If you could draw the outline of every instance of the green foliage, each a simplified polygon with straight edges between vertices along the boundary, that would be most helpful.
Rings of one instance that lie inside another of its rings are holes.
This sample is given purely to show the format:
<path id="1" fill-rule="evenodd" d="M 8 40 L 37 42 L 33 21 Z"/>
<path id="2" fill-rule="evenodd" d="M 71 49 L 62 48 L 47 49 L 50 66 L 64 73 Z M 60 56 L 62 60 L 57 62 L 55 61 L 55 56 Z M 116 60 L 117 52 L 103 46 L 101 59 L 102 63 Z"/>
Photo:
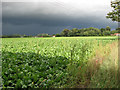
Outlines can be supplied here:
<path id="1" fill-rule="evenodd" d="M 3 39 L 2 50 L 2 71 L 3 85 L 4 87 L 29 88 L 37 88 L 60 87 L 70 87 L 76 85 L 78 81 L 79 83 L 79 84 L 85 82 L 87 77 L 85 77 L 87 68 L 87 64 L 88 60 L 93 57 L 94 52 L 94 48 L 98 45 L 95 43 L 93 43 L 97 40 L 94 38 L 90 38 L 86 39 L 80 38 L 50 38 L 46 39 L 42 38 L 22 38 L 24 39 L 18 38 L 13 38 L 15 39 L 8 38 L 10 39 Z M 101 38 L 102 41 L 105 38 Z M 78 68 L 82 67 L 81 68 L 81 69 Z"/>
<path id="2" fill-rule="evenodd" d="M 61 33 L 62 36 L 68 36 L 69 30 L 68 29 L 64 29 Z"/>
<path id="3" fill-rule="evenodd" d="M 104 35 L 107 36 L 111 35 L 110 34 L 110 31 L 104 31 Z"/>
<path id="4" fill-rule="evenodd" d="M 18 34 L 14 34 L 12 35 L 4 35 L 0 36 L 0 37 L 5 38 L 15 38 L 28 37 L 33 37 L 29 35 L 24 35 L 26 34 L 22 35 Z"/>
<path id="5" fill-rule="evenodd" d="M 80 36 L 107 36 L 113 34 L 113 31 L 116 32 L 116 30 L 111 31 L 111 28 L 108 26 L 105 27 L 107 28 L 100 28 L 102 29 L 95 28 L 93 27 L 80 29 L 74 28 L 70 30 L 66 29 L 64 29 L 61 33 L 62 36 L 67 36 L 65 37 L 69 36 L 67 37 Z M 57 36 L 59 36 L 58 34 Z"/>
<path id="6" fill-rule="evenodd" d="M 111 7 L 113 8 L 112 12 L 109 12 L 106 17 L 107 18 L 113 19 L 111 20 L 114 21 L 120 22 L 120 15 L 119 17 L 120 13 L 120 0 L 113 0 L 115 1 L 111 1 Z"/>
<path id="7" fill-rule="evenodd" d="M 57 37 L 61 37 L 61 35 L 57 33 L 55 36 Z"/>
<path id="8" fill-rule="evenodd" d="M 50 35 L 48 34 L 43 34 L 45 33 L 41 34 L 38 34 L 37 37 L 50 37 Z"/>
<path id="9" fill-rule="evenodd" d="M 106 26 L 106 31 L 111 31 L 111 28 L 108 26 Z"/>

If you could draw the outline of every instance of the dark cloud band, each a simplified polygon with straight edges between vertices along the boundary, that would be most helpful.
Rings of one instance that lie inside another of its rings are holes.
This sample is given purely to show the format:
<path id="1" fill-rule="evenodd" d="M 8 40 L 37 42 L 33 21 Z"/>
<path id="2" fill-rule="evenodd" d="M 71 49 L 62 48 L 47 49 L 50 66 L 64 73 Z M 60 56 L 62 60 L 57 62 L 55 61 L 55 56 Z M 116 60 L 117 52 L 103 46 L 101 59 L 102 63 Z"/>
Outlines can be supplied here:
<path id="1" fill-rule="evenodd" d="M 39 33 L 43 33 L 43 32 L 52 34 L 53 33 L 61 32 L 62 29 L 67 27 L 69 26 L 78 28 L 93 27 L 101 28 L 109 25 L 112 29 L 113 28 L 117 27 L 117 23 L 111 23 L 113 22 L 105 18 L 105 15 L 107 14 L 106 10 L 105 12 L 103 7 L 102 9 L 104 10 L 99 9 L 94 11 L 94 10 L 90 12 L 88 6 L 88 11 L 87 8 L 84 12 L 82 9 L 71 9 L 67 7 L 69 6 L 62 5 L 62 6 L 57 3 L 51 2 L 53 3 L 47 2 L 42 2 L 35 4 L 28 2 L 25 3 L 25 2 L 20 3 L 16 2 L 3 2 L 2 8 L 2 12 L 3 18 L 2 16 L 3 28 L 3 34 L 21 33 L 30 34 Z M 88 13 L 89 12 L 91 13 Z"/>

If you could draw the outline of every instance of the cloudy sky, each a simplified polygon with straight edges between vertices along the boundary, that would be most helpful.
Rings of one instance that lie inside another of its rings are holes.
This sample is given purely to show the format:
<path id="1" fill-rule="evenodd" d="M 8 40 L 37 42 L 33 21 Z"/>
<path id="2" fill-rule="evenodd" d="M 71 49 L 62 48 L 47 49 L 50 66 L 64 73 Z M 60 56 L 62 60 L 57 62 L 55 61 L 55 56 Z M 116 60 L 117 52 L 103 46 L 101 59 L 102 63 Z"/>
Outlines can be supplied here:
<path id="1" fill-rule="evenodd" d="M 9 34 L 20 34 L 35 35 L 39 33 L 47 33 L 52 34 L 59 33 L 65 28 L 71 29 L 74 28 L 86 28 L 91 27 L 102 28 L 106 28 L 104 27 L 109 26 L 113 29 L 117 28 L 117 24 L 118 25 L 116 22 L 112 22 L 110 19 L 106 19 L 106 17 L 107 13 L 111 11 L 112 9 L 110 6 L 110 0 L 3 0 L 2 3 L 2 31 L 4 35 Z"/>

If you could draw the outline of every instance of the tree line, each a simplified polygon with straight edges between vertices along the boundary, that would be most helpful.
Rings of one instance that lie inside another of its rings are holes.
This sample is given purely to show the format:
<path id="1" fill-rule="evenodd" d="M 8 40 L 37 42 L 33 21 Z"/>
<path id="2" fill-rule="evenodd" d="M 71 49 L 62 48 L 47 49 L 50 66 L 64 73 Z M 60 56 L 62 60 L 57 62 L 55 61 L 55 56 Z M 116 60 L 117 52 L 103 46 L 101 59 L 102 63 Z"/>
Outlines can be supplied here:
<path id="1" fill-rule="evenodd" d="M 5 38 L 15 38 L 30 37 L 52 37 L 54 35 L 57 37 L 68 37 L 83 36 L 110 36 L 110 35 L 115 33 L 119 33 L 120 28 L 115 29 L 117 30 L 112 30 L 111 32 L 111 29 L 108 25 L 106 28 L 102 28 L 100 29 L 92 27 L 80 29 L 76 28 L 70 29 L 72 30 L 66 29 L 62 30 L 62 32 L 60 33 L 55 34 L 51 35 L 44 33 L 40 34 L 42 33 L 32 36 L 34 35 L 22 35 L 18 34 L 8 35 L 4 35 L 0 36 L 0 37 Z"/>
<path id="2" fill-rule="evenodd" d="M 92 27 L 80 29 L 74 28 L 70 30 L 68 29 L 64 29 L 60 34 L 58 33 L 55 35 L 58 37 L 63 36 L 67 37 L 78 36 L 110 36 L 110 35 L 115 33 L 119 33 L 119 28 L 115 29 L 117 30 L 112 30 L 111 32 L 111 29 L 108 25 L 106 28 L 102 28 L 100 29 Z"/>

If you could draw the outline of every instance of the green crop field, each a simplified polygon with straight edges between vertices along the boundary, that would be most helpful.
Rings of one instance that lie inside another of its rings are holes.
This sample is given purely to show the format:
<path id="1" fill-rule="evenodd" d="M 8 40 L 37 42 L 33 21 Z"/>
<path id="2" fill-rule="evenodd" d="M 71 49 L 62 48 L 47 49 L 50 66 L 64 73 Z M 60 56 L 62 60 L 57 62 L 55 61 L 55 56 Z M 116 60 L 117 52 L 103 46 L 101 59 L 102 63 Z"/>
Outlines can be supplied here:
<path id="1" fill-rule="evenodd" d="M 3 88 L 8 88 L 12 87 L 19 88 L 46 88 L 50 87 L 55 88 L 64 88 L 68 87 L 69 88 L 74 87 L 79 88 L 84 87 L 84 88 L 88 87 L 92 88 L 95 87 L 103 87 L 101 88 L 110 87 L 119 87 L 119 86 L 116 79 L 117 77 L 117 66 L 116 64 L 118 59 L 117 58 L 117 37 L 58 37 L 60 38 L 56 37 L 55 38 L 51 37 L 52 38 L 3 38 L 2 41 L 2 78 Z"/>

